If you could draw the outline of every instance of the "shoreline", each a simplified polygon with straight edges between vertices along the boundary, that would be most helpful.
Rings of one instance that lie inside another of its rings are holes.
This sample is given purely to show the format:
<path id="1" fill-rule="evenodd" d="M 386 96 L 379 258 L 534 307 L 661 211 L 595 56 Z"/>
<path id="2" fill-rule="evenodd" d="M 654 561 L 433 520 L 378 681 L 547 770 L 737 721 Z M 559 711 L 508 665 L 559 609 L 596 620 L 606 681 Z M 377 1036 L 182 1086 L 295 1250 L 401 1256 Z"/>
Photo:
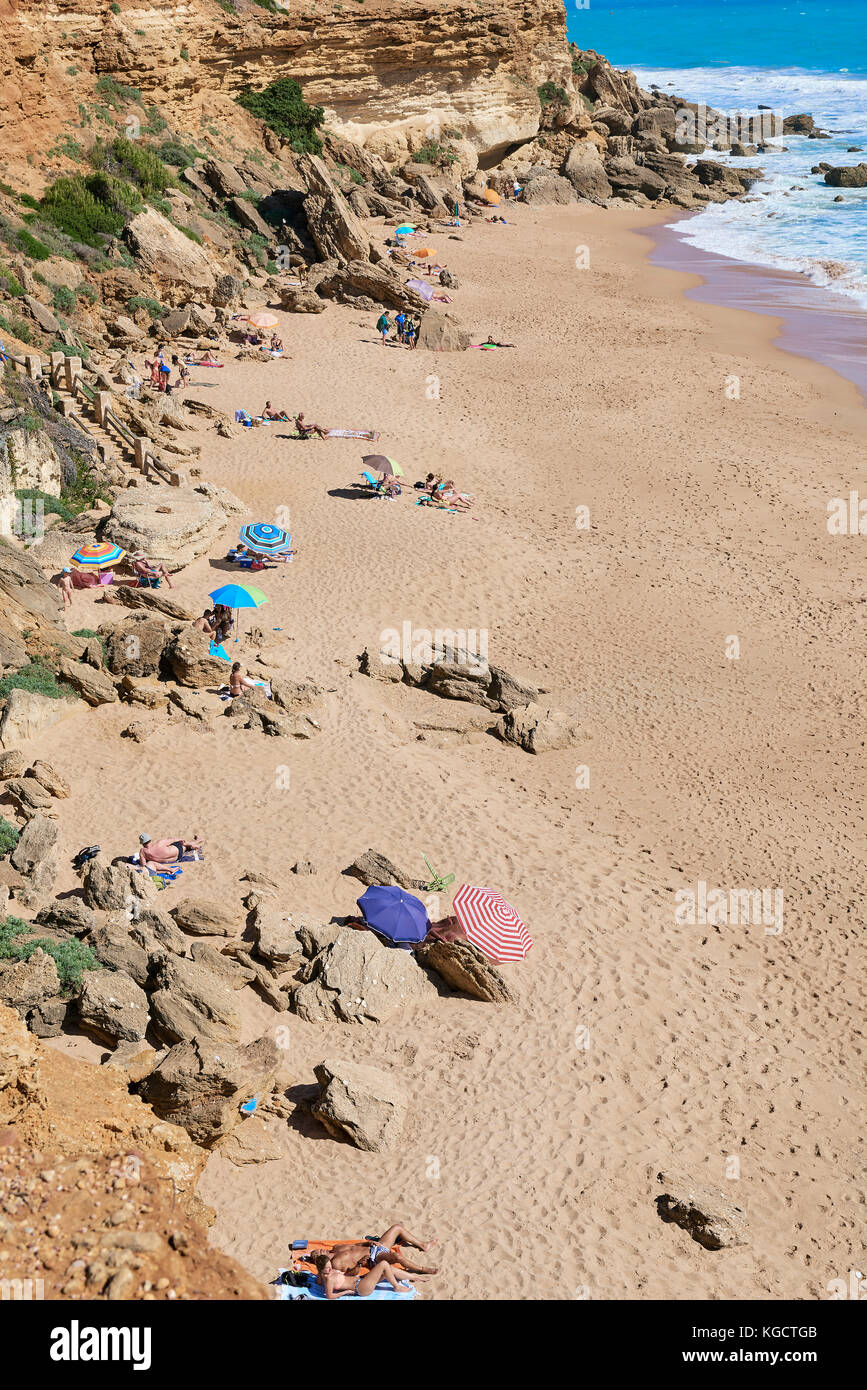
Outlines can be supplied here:
<path id="1" fill-rule="evenodd" d="M 813 283 L 804 274 L 745 262 L 691 245 L 679 234 L 678 225 L 695 216 L 702 216 L 700 212 L 676 215 L 668 226 L 660 220 L 641 232 L 653 241 L 649 264 L 695 277 L 696 283 L 682 291 L 688 299 L 726 309 L 737 309 L 775 320 L 774 345 L 789 355 L 804 358 L 830 369 L 854 385 L 867 406 L 867 310 L 860 307 L 847 309 L 843 297 Z"/>

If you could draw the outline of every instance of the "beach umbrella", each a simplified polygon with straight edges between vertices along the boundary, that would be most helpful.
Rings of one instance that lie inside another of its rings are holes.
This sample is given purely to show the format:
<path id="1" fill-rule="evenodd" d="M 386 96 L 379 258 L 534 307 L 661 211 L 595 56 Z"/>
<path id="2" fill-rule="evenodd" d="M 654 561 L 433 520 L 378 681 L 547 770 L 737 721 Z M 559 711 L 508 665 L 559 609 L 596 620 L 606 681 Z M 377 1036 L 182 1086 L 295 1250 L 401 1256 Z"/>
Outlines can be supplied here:
<path id="1" fill-rule="evenodd" d="M 255 610 L 268 602 L 267 596 L 259 589 L 252 585 L 228 584 L 208 594 L 214 604 L 219 604 L 235 610 L 236 644 L 239 639 L 238 628 L 238 610 L 251 608 Z"/>
<path id="2" fill-rule="evenodd" d="M 411 279 L 406 282 L 406 288 L 412 289 L 428 302 L 433 299 L 434 291 L 433 287 L 424 281 L 417 279 Z"/>
<path id="3" fill-rule="evenodd" d="M 272 313 L 265 311 L 258 311 L 246 316 L 246 321 L 256 327 L 264 329 L 279 327 L 279 319 Z"/>
<path id="4" fill-rule="evenodd" d="M 240 533 L 240 541 L 252 549 L 262 554 L 284 554 L 291 548 L 291 536 L 283 529 L 274 525 L 266 523 L 252 523 L 242 527 Z"/>
<path id="5" fill-rule="evenodd" d="M 488 203 L 492 205 L 496 205 L 500 203 L 501 199 L 501 195 L 494 190 L 489 188 L 484 191 L 483 196 Z"/>
<path id="6" fill-rule="evenodd" d="M 517 961 L 525 957 L 533 944 L 526 927 L 513 907 L 495 891 L 463 884 L 453 898 L 453 909 L 469 940 L 488 958 L 497 962 Z"/>
<path id="7" fill-rule="evenodd" d="M 421 247 L 413 250 L 412 254 L 420 258 L 433 258 L 437 253 L 436 248 L 430 247 Z"/>
<path id="8" fill-rule="evenodd" d="M 407 235 L 411 234 L 416 230 L 413 224 L 403 224 L 396 228 L 396 235 Z"/>
<path id="9" fill-rule="evenodd" d="M 372 471 L 377 471 L 388 476 L 404 477 L 404 471 L 398 462 L 384 455 L 370 455 L 362 457 L 362 462 Z"/>
<path id="10" fill-rule="evenodd" d="M 430 924 L 426 909 L 420 899 L 397 886 L 370 886 L 357 901 L 364 920 L 371 929 L 397 943 L 414 943 L 422 941 L 426 935 Z"/>
<path id="11" fill-rule="evenodd" d="M 102 568 L 117 563 L 125 557 L 126 551 L 120 547 L 110 542 L 94 542 L 82 545 L 75 553 L 72 558 L 73 563 L 84 568 Z"/>

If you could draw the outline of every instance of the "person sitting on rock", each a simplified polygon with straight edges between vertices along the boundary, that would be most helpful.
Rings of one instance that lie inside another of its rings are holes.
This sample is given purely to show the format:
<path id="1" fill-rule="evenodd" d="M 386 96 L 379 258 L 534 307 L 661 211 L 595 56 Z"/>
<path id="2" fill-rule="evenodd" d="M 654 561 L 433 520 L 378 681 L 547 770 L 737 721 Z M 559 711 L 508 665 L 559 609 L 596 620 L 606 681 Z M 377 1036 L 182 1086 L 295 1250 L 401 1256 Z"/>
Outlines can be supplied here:
<path id="1" fill-rule="evenodd" d="M 310 439 L 315 433 L 321 439 L 325 439 L 328 433 L 327 428 L 314 423 L 308 424 L 305 422 L 303 413 L 299 412 L 296 416 L 294 421 L 297 433 L 304 439 Z"/>
<path id="2" fill-rule="evenodd" d="M 213 610 L 205 610 L 201 616 L 192 623 L 193 628 L 203 632 L 212 639 L 216 631 Z"/>
<path id="3" fill-rule="evenodd" d="M 175 863 L 192 858 L 199 859 L 203 858 L 203 842 L 198 836 L 191 840 L 181 839 L 174 840 L 166 838 L 154 841 L 148 834 L 144 833 L 139 836 L 139 862 L 146 867 L 149 863 L 158 866 Z"/>
<path id="4" fill-rule="evenodd" d="M 240 662 L 235 661 L 232 665 L 228 688 L 230 696 L 234 699 L 244 694 L 250 689 L 263 688 L 268 699 L 272 698 L 270 683 L 264 680 L 252 678 L 245 674 Z"/>

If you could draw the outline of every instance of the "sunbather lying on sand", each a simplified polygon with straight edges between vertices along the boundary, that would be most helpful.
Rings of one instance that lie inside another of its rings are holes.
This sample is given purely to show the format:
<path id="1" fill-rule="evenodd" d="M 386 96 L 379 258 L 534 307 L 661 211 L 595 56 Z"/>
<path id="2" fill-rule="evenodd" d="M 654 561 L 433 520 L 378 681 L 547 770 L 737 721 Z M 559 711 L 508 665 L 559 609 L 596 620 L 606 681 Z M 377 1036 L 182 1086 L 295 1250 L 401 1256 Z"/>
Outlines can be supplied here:
<path id="1" fill-rule="evenodd" d="M 474 498 L 472 494 L 459 493 L 454 490 L 454 480 L 445 480 L 435 495 L 449 505 L 469 510 L 473 502 Z"/>
<path id="2" fill-rule="evenodd" d="M 392 1224 L 378 1240 L 367 1240 L 336 1246 L 325 1256 L 333 1270 L 341 1273 L 360 1274 L 381 1262 L 389 1265 L 400 1264 L 406 1271 L 416 1274 L 434 1274 L 438 1272 L 437 1267 L 423 1267 L 411 1261 L 406 1254 L 406 1247 L 427 1251 L 436 1244 L 436 1240 L 422 1241 L 415 1237 L 399 1224 Z"/>
<path id="3" fill-rule="evenodd" d="M 192 840 L 179 839 L 173 840 L 166 838 L 154 841 L 148 834 L 140 834 L 139 839 L 139 860 L 144 867 L 151 863 L 156 866 L 175 863 L 194 853 L 199 858 L 203 858 L 203 841 L 197 837 Z"/>

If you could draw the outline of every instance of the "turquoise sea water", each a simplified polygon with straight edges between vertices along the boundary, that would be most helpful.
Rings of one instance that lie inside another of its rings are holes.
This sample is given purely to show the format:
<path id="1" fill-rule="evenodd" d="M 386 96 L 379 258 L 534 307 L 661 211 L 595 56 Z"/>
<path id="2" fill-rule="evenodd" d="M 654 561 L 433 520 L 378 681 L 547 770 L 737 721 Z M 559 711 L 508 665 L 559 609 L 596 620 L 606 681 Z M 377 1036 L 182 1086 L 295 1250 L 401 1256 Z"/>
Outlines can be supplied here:
<path id="1" fill-rule="evenodd" d="M 836 0 L 835 4 L 774 0 L 692 0 L 688 5 L 666 0 L 626 0 L 582 9 L 567 0 L 569 35 L 579 46 L 603 53 L 616 66 L 634 69 L 643 88 L 653 84 L 735 116 L 754 113 L 761 104 L 779 115 L 808 112 L 834 136 L 828 141 L 788 135 L 775 141 L 788 147 L 787 152 L 739 161 L 720 155 L 722 162 L 761 164 L 766 175 L 747 202 L 715 205 L 681 225 L 681 233 L 696 246 L 747 262 L 802 272 L 818 283 L 867 306 L 867 189 L 831 189 L 809 169 L 821 160 L 834 165 L 867 162 L 867 0 Z"/>

